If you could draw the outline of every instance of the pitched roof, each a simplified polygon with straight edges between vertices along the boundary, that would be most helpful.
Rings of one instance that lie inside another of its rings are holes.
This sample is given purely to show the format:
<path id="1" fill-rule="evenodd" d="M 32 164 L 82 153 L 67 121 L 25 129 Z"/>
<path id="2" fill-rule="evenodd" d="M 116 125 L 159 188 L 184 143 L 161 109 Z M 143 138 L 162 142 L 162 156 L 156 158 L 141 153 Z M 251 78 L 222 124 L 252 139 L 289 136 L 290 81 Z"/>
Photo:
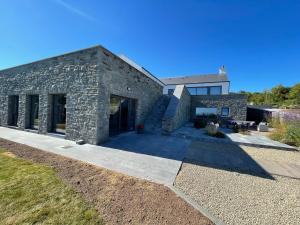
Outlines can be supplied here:
<path id="1" fill-rule="evenodd" d="M 227 75 L 225 74 L 220 74 L 222 75 L 216 74 L 210 74 L 206 75 L 196 75 L 192 76 L 178 77 L 164 78 L 160 79 L 161 81 L 167 85 L 168 85 L 175 84 L 173 85 L 182 84 L 187 84 L 202 83 L 221 82 L 227 82 L 229 81 Z"/>
<path id="2" fill-rule="evenodd" d="M 159 79 L 143 67 L 137 64 L 137 63 L 130 59 L 126 56 L 122 54 L 121 54 L 117 56 L 127 63 L 139 71 L 144 74 L 151 79 L 158 83 L 162 86 L 164 86 L 164 85 L 161 81 L 160 79 Z"/>

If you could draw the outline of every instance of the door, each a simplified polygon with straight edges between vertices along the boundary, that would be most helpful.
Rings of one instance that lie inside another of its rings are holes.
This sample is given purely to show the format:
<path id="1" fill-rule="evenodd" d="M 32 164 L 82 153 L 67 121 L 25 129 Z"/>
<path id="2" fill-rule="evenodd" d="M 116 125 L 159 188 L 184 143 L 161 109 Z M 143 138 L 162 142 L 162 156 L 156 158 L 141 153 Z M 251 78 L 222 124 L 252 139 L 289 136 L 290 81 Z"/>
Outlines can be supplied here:
<path id="1" fill-rule="evenodd" d="M 56 94 L 58 95 L 53 95 L 52 102 L 52 132 L 58 133 L 65 134 L 66 128 L 66 95 L 64 94 Z"/>
<path id="2" fill-rule="evenodd" d="M 9 96 L 8 101 L 8 125 L 11 126 L 16 126 L 16 128 L 18 123 L 19 105 L 19 96 Z"/>
<path id="3" fill-rule="evenodd" d="M 30 121 L 29 128 L 32 129 L 38 129 L 39 125 L 39 96 L 37 95 L 31 95 L 30 98 Z"/>
<path id="4" fill-rule="evenodd" d="M 110 136 L 113 136 L 123 132 L 129 131 L 135 129 L 135 124 L 136 104 L 136 100 L 119 96 L 112 95 L 110 98 L 110 111 L 109 128 L 109 132 Z"/>

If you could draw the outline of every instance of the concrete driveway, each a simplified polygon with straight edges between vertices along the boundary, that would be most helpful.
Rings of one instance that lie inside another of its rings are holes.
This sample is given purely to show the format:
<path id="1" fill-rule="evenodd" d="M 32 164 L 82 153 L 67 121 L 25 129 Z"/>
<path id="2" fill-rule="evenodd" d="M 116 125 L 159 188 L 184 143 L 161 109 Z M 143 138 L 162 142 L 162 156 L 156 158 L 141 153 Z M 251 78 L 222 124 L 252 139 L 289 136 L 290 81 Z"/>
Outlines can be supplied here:
<path id="1" fill-rule="evenodd" d="M 111 139 L 109 142 L 102 146 L 88 145 L 90 144 L 78 145 L 74 142 L 60 138 L 43 135 L 6 128 L 0 126 L 0 138 L 6 139 L 12 141 L 34 147 L 46 151 L 83 161 L 97 166 L 102 167 L 136 177 L 167 185 L 171 185 L 174 182 L 190 141 L 178 138 L 165 136 L 144 134 L 138 135 L 132 132 L 123 134 Z"/>

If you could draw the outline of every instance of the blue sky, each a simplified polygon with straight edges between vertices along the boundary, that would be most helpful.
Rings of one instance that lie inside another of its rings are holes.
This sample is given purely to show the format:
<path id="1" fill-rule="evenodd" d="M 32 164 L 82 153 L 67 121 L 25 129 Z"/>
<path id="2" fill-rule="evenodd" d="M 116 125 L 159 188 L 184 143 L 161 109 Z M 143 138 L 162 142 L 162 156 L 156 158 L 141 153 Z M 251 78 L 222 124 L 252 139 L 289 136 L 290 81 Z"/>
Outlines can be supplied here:
<path id="1" fill-rule="evenodd" d="M 262 91 L 278 84 L 290 86 L 300 81 L 300 1 L 278 0 L 219 0 L 145 0 L 141 1 L 117 0 L 106 1 L 96 0 L 0 0 L 0 69 L 26 63 L 40 59 L 100 44 L 117 54 L 123 53 L 159 77 L 212 73 L 216 73 L 221 65 L 225 65 L 230 78 L 232 91 L 246 90 L 251 91 Z"/>

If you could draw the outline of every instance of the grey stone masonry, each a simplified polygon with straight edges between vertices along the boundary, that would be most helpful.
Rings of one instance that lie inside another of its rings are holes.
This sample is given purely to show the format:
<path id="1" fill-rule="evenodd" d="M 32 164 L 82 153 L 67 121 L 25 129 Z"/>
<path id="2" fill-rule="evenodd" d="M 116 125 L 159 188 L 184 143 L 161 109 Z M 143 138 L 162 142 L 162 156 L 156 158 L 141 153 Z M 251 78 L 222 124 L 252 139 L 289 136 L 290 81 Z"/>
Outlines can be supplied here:
<path id="1" fill-rule="evenodd" d="M 238 120 L 246 120 L 247 108 L 247 99 L 246 95 L 242 94 L 230 94 L 226 95 L 209 95 L 195 96 L 191 96 L 191 119 L 195 118 L 196 114 L 196 109 L 197 107 L 202 108 L 217 108 L 217 114 L 220 115 L 221 113 L 222 107 L 228 107 L 229 109 L 229 117 Z"/>
<path id="2" fill-rule="evenodd" d="M 147 115 L 151 110 L 154 104 L 162 94 L 162 86 L 115 55 L 106 49 L 100 46 L 93 47 L 55 57 L 50 58 L 4 70 L 0 71 L 0 126 L 8 126 L 8 99 L 10 95 L 15 95 L 19 96 L 19 105 L 18 128 L 22 130 L 26 128 L 28 117 L 28 95 L 39 95 L 39 126 L 38 133 L 47 134 L 50 130 L 50 121 L 52 98 L 53 94 L 66 94 L 66 133 L 65 138 L 72 140 L 83 140 L 88 143 L 94 144 L 98 144 L 107 140 L 109 133 L 110 99 L 110 95 L 117 95 L 135 99 L 137 100 L 136 118 L 136 124 L 143 123 Z"/>
<path id="3" fill-rule="evenodd" d="M 190 111 L 191 97 L 187 89 L 184 85 L 177 85 L 172 95 L 167 109 L 162 120 L 162 133 L 165 134 L 169 134 L 176 129 L 182 126 L 182 125 L 190 120 Z"/>
<path id="4" fill-rule="evenodd" d="M 162 124 L 162 120 L 166 110 L 169 104 L 171 96 L 167 95 L 162 95 L 159 99 L 155 104 L 151 112 L 147 117 L 147 118 L 145 122 L 145 130 L 150 133 L 159 133 L 161 132 Z"/>

